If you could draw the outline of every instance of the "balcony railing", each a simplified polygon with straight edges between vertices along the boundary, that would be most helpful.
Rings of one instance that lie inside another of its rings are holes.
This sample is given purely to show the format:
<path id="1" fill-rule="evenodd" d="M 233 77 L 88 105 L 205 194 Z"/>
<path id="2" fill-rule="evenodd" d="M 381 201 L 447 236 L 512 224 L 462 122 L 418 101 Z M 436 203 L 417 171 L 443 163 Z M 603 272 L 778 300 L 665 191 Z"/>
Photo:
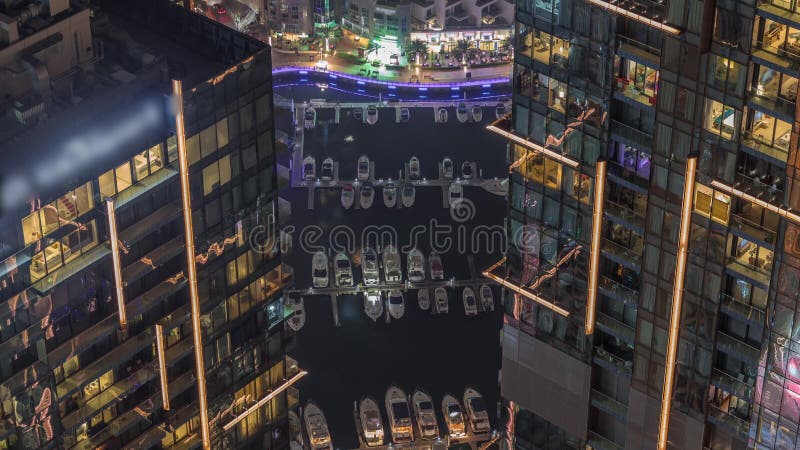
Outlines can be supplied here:
<path id="1" fill-rule="evenodd" d="M 765 312 L 762 310 L 752 305 L 743 302 L 723 293 L 720 296 L 720 304 L 722 311 L 740 319 L 748 323 L 759 326 L 763 325 L 764 323 Z"/>
<path id="2" fill-rule="evenodd" d="M 634 328 L 627 324 L 599 311 L 597 315 L 596 323 L 599 329 L 631 345 L 634 345 Z"/>
<path id="3" fill-rule="evenodd" d="M 628 407 L 624 404 L 609 396 L 595 389 L 591 389 L 591 404 L 595 407 L 612 415 L 624 422 L 627 419 Z"/>
<path id="4" fill-rule="evenodd" d="M 777 187 L 777 185 L 769 185 L 762 182 L 758 179 L 749 177 L 744 174 L 737 172 L 735 175 L 734 187 L 761 200 L 778 205 L 784 204 L 785 192 Z"/>
<path id="5" fill-rule="evenodd" d="M 618 257 L 626 261 L 632 262 L 638 271 L 641 264 L 641 253 L 633 249 L 630 249 L 611 240 L 603 238 L 602 243 L 602 250 Z"/>
<path id="6" fill-rule="evenodd" d="M 726 391 L 737 397 L 748 401 L 752 401 L 753 387 L 742 381 L 716 368 L 713 368 L 711 379 L 711 384 L 725 390 Z M 739 375 L 744 377 L 744 374 Z"/>
<path id="7" fill-rule="evenodd" d="M 708 414 L 708 420 L 716 424 L 725 427 L 741 438 L 747 439 L 749 431 L 750 425 L 749 421 L 744 420 L 728 412 L 724 411 L 715 405 L 709 403 Z"/>
<path id="8" fill-rule="evenodd" d="M 752 222 L 743 216 L 735 213 L 731 215 L 732 228 L 737 228 L 754 239 L 768 244 L 775 245 L 777 232 Z"/>
<path id="9" fill-rule="evenodd" d="M 628 207 L 616 203 L 610 200 L 606 199 L 605 204 L 605 212 L 610 215 L 626 221 L 635 226 L 643 229 L 645 221 L 644 215 L 639 213 Z"/>
<path id="10" fill-rule="evenodd" d="M 633 143 L 638 144 L 637 147 L 651 149 L 653 148 L 653 139 L 652 135 L 629 126 L 621 122 L 612 119 L 611 124 L 611 132 L 624 138 Z"/>
<path id="11" fill-rule="evenodd" d="M 617 444 L 601 435 L 589 429 L 587 437 L 587 444 L 594 449 L 599 450 L 623 450 L 623 446 Z"/>
<path id="12" fill-rule="evenodd" d="M 741 360 L 746 363 L 757 364 L 759 358 L 760 350 L 721 331 L 717 331 L 717 335 L 716 346 L 718 350 L 731 355 Z"/>
<path id="13" fill-rule="evenodd" d="M 598 283 L 598 287 L 607 294 L 615 298 L 619 298 L 627 304 L 636 304 L 639 294 L 637 290 L 625 286 L 605 276 L 600 275 Z"/>
<path id="14" fill-rule="evenodd" d="M 726 267 L 735 272 L 743 275 L 765 286 L 768 286 L 770 281 L 771 270 L 767 270 L 763 268 L 752 265 L 753 264 L 744 263 L 733 257 L 728 257 Z"/>
<path id="15" fill-rule="evenodd" d="M 621 166 L 615 162 L 609 161 L 608 169 L 610 173 L 619 178 L 646 190 L 649 186 L 649 179 L 643 178 L 637 174 L 635 170 Z"/>

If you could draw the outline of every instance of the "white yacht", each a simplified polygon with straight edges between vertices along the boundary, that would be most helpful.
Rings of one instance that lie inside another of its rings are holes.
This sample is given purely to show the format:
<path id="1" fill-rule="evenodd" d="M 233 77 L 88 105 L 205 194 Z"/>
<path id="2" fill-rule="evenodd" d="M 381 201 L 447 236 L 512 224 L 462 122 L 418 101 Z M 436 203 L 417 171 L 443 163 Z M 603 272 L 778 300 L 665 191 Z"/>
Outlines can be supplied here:
<path id="1" fill-rule="evenodd" d="M 308 402 L 304 410 L 304 419 L 310 443 L 313 450 L 332 450 L 333 448 L 331 439 L 326 419 L 320 408 L 312 402 Z"/>
<path id="2" fill-rule="evenodd" d="M 418 157 L 411 157 L 409 164 L 409 179 L 414 180 L 418 180 L 420 177 L 420 165 Z"/>
<path id="3" fill-rule="evenodd" d="M 429 440 L 439 438 L 439 432 L 432 398 L 428 394 L 418 388 L 412 395 L 412 403 L 418 428 L 422 439 Z"/>
<path id="4" fill-rule="evenodd" d="M 368 286 L 379 284 L 379 265 L 377 253 L 371 247 L 365 247 L 362 251 L 362 269 L 364 284 Z"/>
<path id="5" fill-rule="evenodd" d="M 462 294 L 465 311 L 466 316 L 473 316 L 477 315 L 477 305 L 474 290 L 470 287 L 465 287 Z"/>
<path id="6" fill-rule="evenodd" d="M 395 319 L 400 319 L 404 315 L 404 311 L 405 307 L 404 297 L 401 291 L 397 290 L 389 291 L 387 302 L 388 302 L 388 311 L 390 316 Z"/>
<path id="7" fill-rule="evenodd" d="M 480 286 L 480 297 L 483 308 L 486 311 L 494 311 L 494 306 L 493 291 L 488 285 L 484 284 Z"/>
<path id="8" fill-rule="evenodd" d="M 473 178 L 473 167 L 471 162 L 467 161 L 465 161 L 462 165 L 462 176 L 465 180 L 469 180 Z"/>
<path id="9" fill-rule="evenodd" d="M 317 288 L 324 288 L 328 286 L 329 282 L 328 259 L 326 254 L 321 251 L 317 251 L 312 258 L 312 268 L 313 286 Z"/>
<path id="10" fill-rule="evenodd" d="M 341 203 L 345 209 L 349 209 L 354 205 L 355 191 L 354 187 L 350 184 L 346 184 L 342 187 L 341 198 Z"/>
<path id="11" fill-rule="evenodd" d="M 374 189 L 371 183 L 365 182 L 361 187 L 360 191 L 359 202 L 361 209 L 368 209 L 372 206 L 374 199 Z"/>
<path id="12" fill-rule="evenodd" d="M 419 289 L 417 294 L 418 298 L 418 303 L 421 310 L 425 311 L 429 310 L 430 306 L 430 301 L 429 290 L 426 288 Z"/>
<path id="13" fill-rule="evenodd" d="M 431 277 L 432 280 L 443 280 L 443 268 L 441 256 L 435 252 L 431 252 L 429 258 L 429 265 Z"/>
<path id="14" fill-rule="evenodd" d="M 378 119 L 378 110 L 376 106 L 372 105 L 370 105 L 367 109 L 367 115 L 366 120 L 368 124 L 373 125 L 377 123 Z"/>
<path id="15" fill-rule="evenodd" d="M 377 321 L 383 314 L 384 309 L 382 296 L 380 291 L 372 291 L 365 294 L 364 299 L 364 303 L 365 311 L 366 315 L 374 321 Z"/>
<path id="16" fill-rule="evenodd" d="M 442 413 L 446 423 L 448 430 L 447 430 L 451 438 L 458 438 L 466 436 L 466 432 L 464 418 L 461 406 L 458 400 L 453 396 L 447 393 L 442 400 Z"/>
<path id="17" fill-rule="evenodd" d="M 441 123 L 447 123 L 448 119 L 448 113 L 446 108 L 439 108 L 438 111 L 438 122 Z"/>
<path id="18" fill-rule="evenodd" d="M 358 158 L 357 167 L 357 179 L 360 181 L 365 181 L 369 179 L 370 173 L 370 159 L 365 155 L 363 155 Z"/>
<path id="19" fill-rule="evenodd" d="M 289 327 L 294 331 L 298 331 L 304 326 L 305 322 L 305 315 L 304 302 L 302 297 L 296 299 L 294 298 L 288 297 L 286 301 L 286 306 L 294 310 L 294 313 L 287 322 Z"/>
<path id="20" fill-rule="evenodd" d="M 506 115 L 506 109 L 505 104 L 501 102 L 497 104 L 495 110 L 496 118 L 499 119 Z"/>
<path id="21" fill-rule="evenodd" d="M 490 425 L 487 411 L 484 400 L 481 394 L 472 388 L 467 388 L 463 396 L 463 402 L 470 425 L 474 433 L 477 434 L 488 433 L 490 430 Z"/>
<path id="22" fill-rule="evenodd" d="M 387 208 L 395 208 L 397 201 L 397 187 L 393 182 L 389 182 L 383 186 L 383 199 L 384 203 Z"/>
<path id="23" fill-rule="evenodd" d="M 404 108 L 400 108 L 400 113 L 399 111 L 400 117 L 400 121 L 401 123 L 405 123 L 409 122 L 410 118 L 410 112 L 409 108 L 403 107 Z"/>
<path id="24" fill-rule="evenodd" d="M 344 253 L 338 253 L 334 259 L 334 270 L 336 285 L 339 287 L 352 286 L 353 284 L 352 266 L 349 257 Z"/>
<path id="25" fill-rule="evenodd" d="M 393 441 L 397 444 L 413 442 L 413 434 L 410 410 L 407 400 L 406 394 L 399 388 L 395 386 L 391 386 L 387 391 L 385 399 L 385 403 L 388 416 Z"/>
<path id="26" fill-rule="evenodd" d="M 457 109 L 456 112 L 457 118 L 460 123 L 465 123 L 468 121 L 469 117 L 468 111 L 466 103 L 462 102 L 461 102 L 457 105 Z"/>
<path id="27" fill-rule="evenodd" d="M 303 179 L 309 181 L 314 181 L 316 176 L 315 169 L 315 159 L 311 155 L 304 157 L 302 166 L 303 172 Z"/>
<path id="28" fill-rule="evenodd" d="M 407 268 L 409 280 L 413 282 L 420 282 L 425 280 L 424 259 L 423 253 L 419 250 L 415 248 L 407 255 Z"/>
<path id="29" fill-rule="evenodd" d="M 415 189 L 413 185 L 407 184 L 402 188 L 401 199 L 403 207 L 409 208 L 414 205 L 415 199 Z"/>
<path id="30" fill-rule="evenodd" d="M 326 181 L 330 181 L 333 179 L 334 171 L 334 162 L 332 158 L 328 157 L 324 159 L 321 168 L 321 180 Z"/>
<path id="31" fill-rule="evenodd" d="M 449 312 L 449 303 L 447 293 L 444 287 L 437 287 L 434 292 L 434 302 L 436 312 L 441 314 L 445 314 Z"/>
<path id="32" fill-rule="evenodd" d="M 385 279 L 387 283 L 400 283 L 402 276 L 402 271 L 400 255 L 394 246 L 389 245 L 384 250 L 382 255 Z"/>
<path id="33" fill-rule="evenodd" d="M 359 404 L 359 415 L 364 438 L 368 447 L 373 447 L 383 445 L 384 441 L 384 431 L 379 408 L 377 402 L 373 399 L 369 397 L 365 397 Z"/>
<path id="34" fill-rule="evenodd" d="M 454 170 L 453 169 L 453 164 L 452 160 L 448 157 L 445 157 L 442 162 L 442 176 L 446 179 L 452 179 Z"/>
<path id="35" fill-rule="evenodd" d="M 463 200 L 463 187 L 458 183 L 451 183 L 448 192 L 448 201 L 451 208 L 459 202 Z"/>
<path id="36" fill-rule="evenodd" d="M 482 114 L 482 110 L 481 106 L 477 105 L 473 105 L 471 109 L 472 117 L 473 121 L 476 122 L 481 122 L 483 117 Z"/>
<path id="37" fill-rule="evenodd" d="M 306 130 L 313 130 L 316 125 L 316 111 L 311 105 L 305 109 L 304 118 L 304 126 Z"/>

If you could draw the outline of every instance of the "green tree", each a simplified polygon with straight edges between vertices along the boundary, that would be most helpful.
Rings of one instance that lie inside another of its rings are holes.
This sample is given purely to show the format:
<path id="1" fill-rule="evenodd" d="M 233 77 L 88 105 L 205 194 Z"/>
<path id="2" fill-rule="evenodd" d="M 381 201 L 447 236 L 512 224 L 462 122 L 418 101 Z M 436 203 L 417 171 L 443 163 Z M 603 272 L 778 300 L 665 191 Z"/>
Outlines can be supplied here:
<path id="1" fill-rule="evenodd" d="M 469 41 L 465 39 L 461 39 L 456 42 L 456 45 L 452 52 L 457 59 L 461 59 L 468 51 L 471 45 Z"/>
<path id="2" fill-rule="evenodd" d="M 502 40 L 499 45 L 499 49 L 504 52 L 509 52 L 513 44 L 513 40 L 511 36 L 508 36 Z"/>
<path id="3" fill-rule="evenodd" d="M 411 59 L 416 59 L 416 55 L 424 55 L 428 53 L 428 46 L 426 42 L 420 39 L 415 39 L 410 43 L 409 47 L 409 51 L 414 58 Z"/>

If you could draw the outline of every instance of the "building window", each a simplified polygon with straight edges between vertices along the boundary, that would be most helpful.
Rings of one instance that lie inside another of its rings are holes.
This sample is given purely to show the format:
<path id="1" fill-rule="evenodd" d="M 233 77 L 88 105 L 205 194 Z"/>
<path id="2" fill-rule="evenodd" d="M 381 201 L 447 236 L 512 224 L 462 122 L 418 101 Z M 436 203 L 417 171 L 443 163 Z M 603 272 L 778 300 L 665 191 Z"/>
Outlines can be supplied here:
<path id="1" fill-rule="evenodd" d="M 71 191 L 70 191 L 55 201 L 47 204 L 21 220 L 23 234 L 25 245 L 32 243 L 53 232 L 63 226 L 69 224 L 75 225 L 75 219 L 89 211 L 94 207 L 94 202 L 91 183 L 87 183 Z"/>
<path id="2" fill-rule="evenodd" d="M 700 214 L 722 224 L 728 224 L 731 200 L 729 196 L 698 183 L 696 185 L 694 209 Z"/>
<path id="3" fill-rule="evenodd" d="M 717 134 L 727 139 L 731 139 L 735 133 L 737 128 L 737 123 L 741 123 L 741 112 L 711 99 L 706 99 L 704 111 L 704 128 L 712 133 Z"/>
<path id="4" fill-rule="evenodd" d="M 47 239 L 47 242 L 43 250 L 33 255 L 31 260 L 30 271 L 31 279 L 34 281 L 38 280 L 97 245 L 98 241 L 95 221 L 91 220 L 85 224 L 77 224 L 76 229 L 61 239 L 57 240 Z"/>

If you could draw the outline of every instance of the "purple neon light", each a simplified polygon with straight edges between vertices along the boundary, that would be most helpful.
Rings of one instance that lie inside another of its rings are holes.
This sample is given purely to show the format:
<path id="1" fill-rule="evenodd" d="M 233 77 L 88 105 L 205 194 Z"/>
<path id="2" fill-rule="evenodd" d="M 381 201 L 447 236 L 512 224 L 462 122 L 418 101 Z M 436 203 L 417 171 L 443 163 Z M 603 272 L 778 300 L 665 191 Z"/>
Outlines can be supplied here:
<path id="1" fill-rule="evenodd" d="M 447 83 L 425 83 L 425 87 L 442 88 L 449 88 L 457 86 L 470 87 L 476 86 L 483 87 L 494 84 L 506 84 L 510 83 L 510 78 L 495 78 L 495 79 L 467 81 Z M 339 72 L 333 72 L 339 77 L 357 81 L 361 81 L 369 83 L 387 86 L 392 85 L 403 87 L 420 87 L 420 83 L 412 83 L 391 81 L 393 82 L 376 80 L 364 77 L 357 76 Z M 277 68 L 273 68 L 272 73 L 277 74 L 296 72 L 309 72 L 307 68 L 291 66 L 285 66 Z M 327 74 L 333 71 L 328 71 Z"/>

